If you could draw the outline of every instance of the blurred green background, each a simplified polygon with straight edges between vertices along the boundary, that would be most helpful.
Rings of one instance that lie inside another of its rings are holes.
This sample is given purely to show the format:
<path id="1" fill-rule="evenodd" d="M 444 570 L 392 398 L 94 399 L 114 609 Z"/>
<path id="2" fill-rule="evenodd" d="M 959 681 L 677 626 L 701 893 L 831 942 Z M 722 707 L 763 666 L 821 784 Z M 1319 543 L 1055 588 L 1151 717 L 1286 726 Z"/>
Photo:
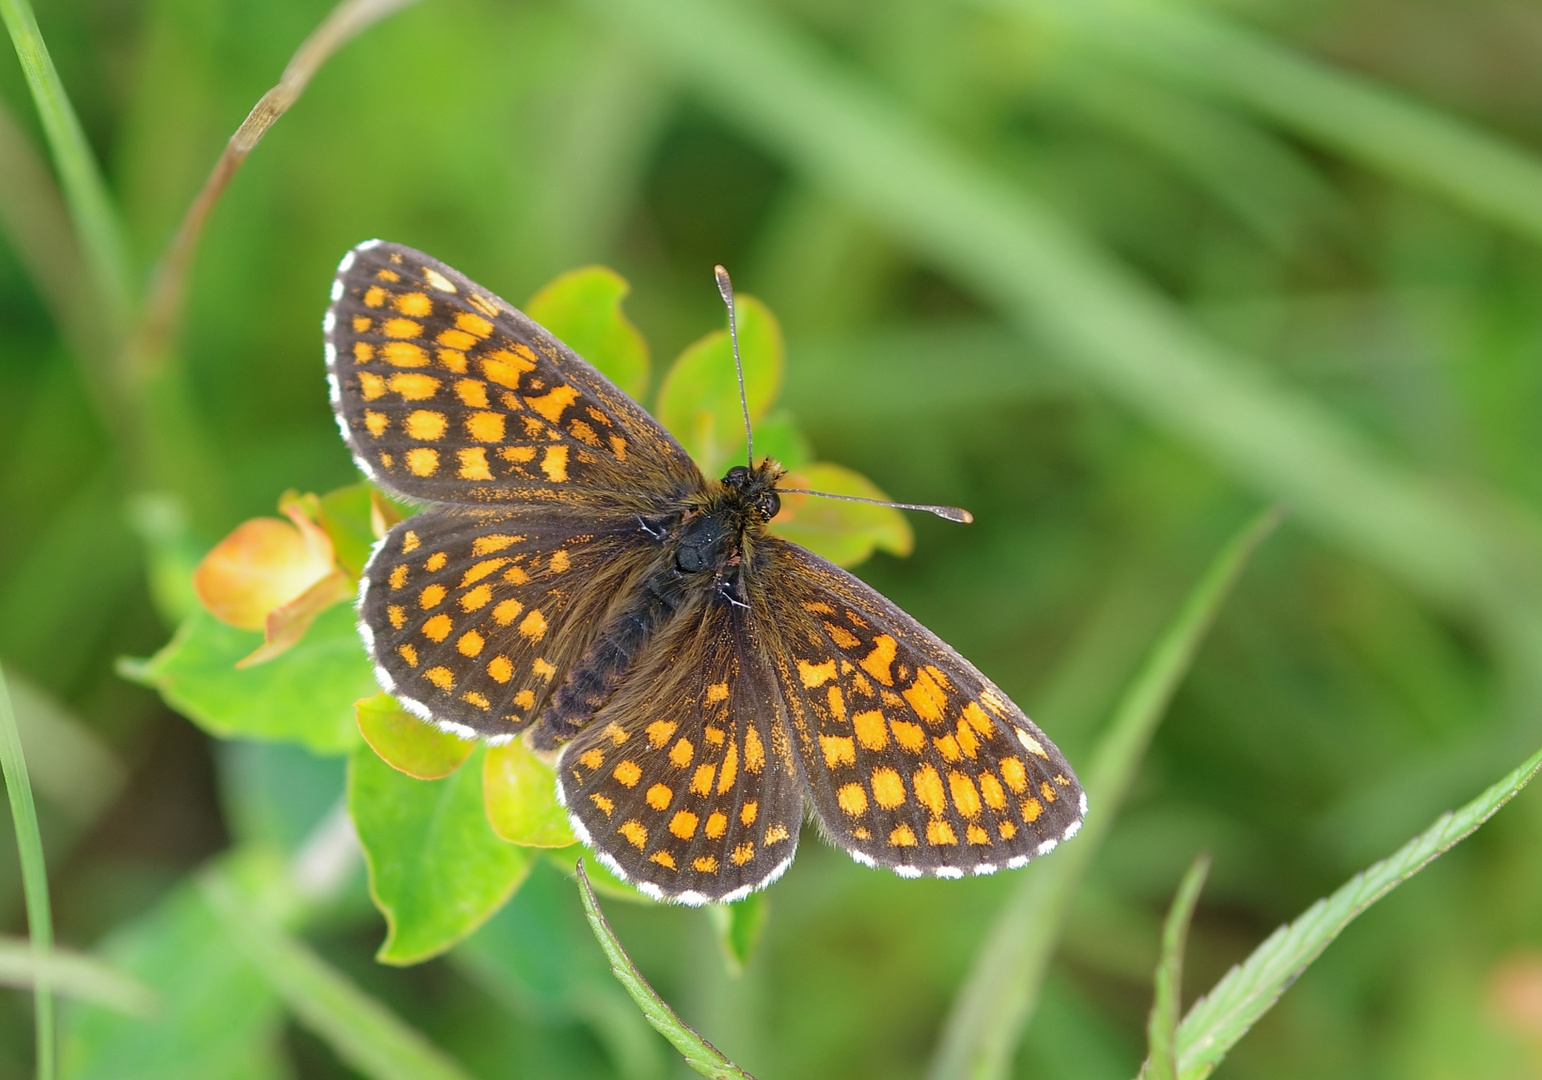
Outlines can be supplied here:
<path id="1" fill-rule="evenodd" d="M 217 743 L 113 671 L 115 657 L 153 653 L 171 634 L 191 558 L 290 488 L 323 492 L 355 478 L 327 405 L 318 325 L 337 258 L 371 235 L 420 247 L 518 303 L 566 268 L 606 262 L 634 285 L 627 310 L 652 345 L 656 369 L 723 318 L 710 267 L 721 261 L 781 318 L 788 340 L 787 406 L 822 458 L 859 469 L 896 498 L 968 505 L 972 528 L 917 517 L 913 557 L 877 556 L 858 571 L 994 677 L 1080 764 L 1143 653 L 1218 547 L 1258 506 L 1281 499 L 1292 515 L 1252 565 L 1180 693 L 1074 911 L 1015 1068 L 1020 1077 L 1126 1078 L 1139 1068 L 1161 914 L 1196 851 L 1216 857 L 1195 927 L 1186 985 L 1202 991 L 1273 929 L 1522 759 L 1542 734 L 1542 155 L 1542 8 L 1515 0 L 1244 0 L 1193 7 L 1066 0 L 583 0 L 424 0 L 346 45 L 253 154 L 214 213 L 194 263 L 177 347 L 147 393 L 99 346 L 111 323 L 79 262 L 20 66 L 0 61 L 0 635 L 39 795 L 60 939 L 78 949 L 180 934 L 174 888 L 208 858 L 238 842 L 296 846 L 341 794 L 343 763 L 280 745 Z M 665 998 L 740 1064 L 763 1077 L 921 1076 L 957 984 L 1013 880 L 907 881 L 861 868 L 808 833 L 747 970 L 731 976 L 702 911 L 610 904 L 616 930 Z M 1542 800 L 1532 793 L 1349 930 L 1221 1067 L 1224 1077 L 1542 1078 Z M 228 137 L 329 8 L 323 0 L 49 0 L 36 15 L 120 210 L 134 290 L 140 290 Z M 468 949 L 408 970 L 373 963 L 384 928 L 358 881 L 306 934 L 315 948 L 481 1076 L 677 1076 L 682 1068 L 609 982 L 570 885 L 544 865 Z M 258 1079 L 354 1075 L 275 1007 L 208 1000 L 192 1075 Z M 0 996 L 0 1077 L 31 1070 L 30 998 Z M 25 932 L 10 829 L 0 848 L 0 919 Z M 80 1075 L 172 1075 L 173 1069 L 116 1062 Z"/>

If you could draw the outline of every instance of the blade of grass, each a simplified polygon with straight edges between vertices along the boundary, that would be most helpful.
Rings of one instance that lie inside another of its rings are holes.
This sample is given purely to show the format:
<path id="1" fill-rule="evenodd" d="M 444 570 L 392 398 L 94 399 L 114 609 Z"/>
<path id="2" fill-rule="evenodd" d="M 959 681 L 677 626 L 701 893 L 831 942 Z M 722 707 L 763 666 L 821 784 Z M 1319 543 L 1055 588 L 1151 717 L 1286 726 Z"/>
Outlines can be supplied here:
<path id="1" fill-rule="evenodd" d="M 52 925 L 46 869 L 36 811 L 14 711 L 4 674 L 0 667 L 0 764 L 8 794 L 21 866 L 25 901 L 34 967 L 34 989 L 36 1048 L 36 1074 L 39 1080 L 53 1080 L 56 1068 L 56 1040 L 51 979 Z"/>
<path id="2" fill-rule="evenodd" d="M 1212 1072 L 1228 1052 L 1347 925 L 1377 901 L 1476 830 L 1527 784 L 1542 766 L 1542 750 L 1460 809 L 1442 815 L 1432 826 L 1389 857 L 1357 875 L 1330 896 L 1314 904 L 1295 921 L 1278 929 L 1242 963 L 1233 969 L 1189 1011 L 1178 1031 L 1178 1063 L 1181 1080 L 1201 1080 Z"/>
<path id="3" fill-rule="evenodd" d="M 1148 1080 L 1178 1080 L 1177 1063 L 1177 1032 L 1181 1015 L 1182 972 L 1189 924 L 1210 866 L 1209 856 L 1201 855 L 1193 861 L 1180 883 L 1163 928 L 1161 958 L 1154 978 L 1154 1000 L 1148 1023 L 1148 1059 L 1141 1075 Z"/>
<path id="4" fill-rule="evenodd" d="M 966 288 L 1001 310 L 1018 328 L 1049 342 L 1058 358 L 1102 389 L 1193 445 L 1241 481 L 1286 502 L 1314 529 L 1371 559 L 1439 606 L 1481 617 L 1498 633 L 1534 649 L 1537 626 L 1533 567 L 1542 564 L 1538 545 L 1497 522 L 1532 516 L 1494 493 L 1462 498 L 1388 459 L 1321 406 L 1264 374 L 1265 366 L 1214 341 L 1172 304 L 1027 194 L 967 157 L 764 11 L 749 5 L 717 5 L 698 0 L 588 0 L 603 16 L 615 20 L 746 133 L 865 214 Z M 1485 504 L 1505 507 L 1504 515 L 1472 512 Z"/>
<path id="5" fill-rule="evenodd" d="M 114 404 L 103 381 L 113 345 L 106 339 L 106 328 L 96 316 L 95 291 L 88 286 L 83 258 L 63 199 L 51 172 L 7 107 L 0 102 L 0 222 L 16 254 L 71 349 L 86 370 L 83 382 L 105 420 L 114 421 Z"/>
<path id="6" fill-rule="evenodd" d="M 0 936 L 0 984 L 22 988 L 35 987 L 40 969 L 46 967 L 48 981 L 55 992 L 83 1001 L 103 1005 L 123 1013 L 140 1016 L 150 1015 L 156 1007 L 156 995 L 143 982 L 114 968 L 92 956 L 55 948 L 46 962 L 40 964 L 29 941 Z"/>
<path id="7" fill-rule="evenodd" d="M 606 956 L 617 979 L 642 1012 L 650 1025 L 667 1039 L 681 1054 L 687 1065 L 699 1074 L 719 1080 L 754 1080 L 751 1076 L 728 1059 L 709 1042 L 685 1024 L 666 1002 L 659 996 L 636 969 L 604 917 L 587 875 L 583 861 L 579 859 L 576 872 L 582 904 L 588 921 Z"/>
<path id="8" fill-rule="evenodd" d="M 0 0 L 0 11 L 20 61 L 59 174 L 64 195 L 103 304 L 99 315 L 112 329 L 115 342 L 124 330 L 134 290 L 132 269 L 118 216 L 92 151 L 43 40 L 29 0 Z"/>
<path id="9" fill-rule="evenodd" d="M 967 979 L 956 997 L 928 1074 L 934 1080 L 993 1080 L 1006 1075 L 1021 1034 L 1036 1006 L 1040 987 L 1061 930 L 1071 898 L 1112 827 L 1154 731 L 1224 601 L 1257 546 L 1277 526 L 1281 513 L 1273 508 L 1257 516 L 1222 549 L 1152 649 L 1116 707 L 1110 727 L 1094 751 L 1091 768 L 1083 773 L 1090 812 L 1078 838 L 1049 860 L 1036 863 L 1023 874 L 978 951 Z"/>
<path id="10" fill-rule="evenodd" d="M 127 349 L 126 368 L 138 375 L 148 374 L 164 363 L 183 307 L 191 262 L 209 215 L 243 162 L 277 120 L 300 98 L 314 74 L 336 51 L 366 29 L 416 0 L 341 0 L 297 49 L 276 85 L 261 98 L 230 139 L 202 188 L 189 206 L 169 246 L 153 273 L 143 317 Z"/>
<path id="11" fill-rule="evenodd" d="M 200 891 L 246 957 L 304 1026 L 326 1042 L 343 1062 L 371 1080 L 470 1080 L 469 1074 L 387 1008 L 321 959 L 305 944 L 276 925 L 258 905 L 247 901 L 221 868 L 212 869 L 199 876 Z"/>
<path id="12" fill-rule="evenodd" d="M 1193 89 L 1242 105 L 1298 134 L 1388 174 L 1447 198 L 1476 214 L 1536 240 L 1542 240 L 1542 160 L 1503 139 L 1385 87 L 1299 53 L 1208 12 L 1173 4 L 1130 3 L 1120 0 L 982 0 L 991 7 L 1055 19 L 1074 34 L 1132 64 Z"/>

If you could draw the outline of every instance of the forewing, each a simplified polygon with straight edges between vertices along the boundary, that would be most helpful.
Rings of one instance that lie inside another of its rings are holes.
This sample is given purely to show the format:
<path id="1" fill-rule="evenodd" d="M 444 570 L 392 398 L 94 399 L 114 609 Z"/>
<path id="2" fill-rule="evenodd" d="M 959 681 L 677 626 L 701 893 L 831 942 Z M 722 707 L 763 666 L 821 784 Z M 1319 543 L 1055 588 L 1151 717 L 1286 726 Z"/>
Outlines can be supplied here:
<path id="1" fill-rule="evenodd" d="M 664 628 L 628 679 L 582 733 L 564 748 L 558 762 L 559 792 L 577 832 L 610 868 L 651 896 L 691 904 L 732 901 L 770 883 L 792 863 L 804 806 L 794 752 L 786 737 L 780 696 L 747 612 L 715 600 L 705 591 Z"/>
<path id="2" fill-rule="evenodd" d="M 903 875 L 952 877 L 1019 866 L 1076 833 L 1086 808 L 1081 786 L 1063 755 L 1005 694 L 946 644 L 863 582 L 802 548 L 771 537 L 760 542 L 765 589 L 781 639 L 771 651 L 815 812 L 828 837 L 863 863 L 888 867 Z"/>
<path id="3" fill-rule="evenodd" d="M 450 731 L 508 738 L 529 725 L 564 679 L 619 597 L 629 595 L 662 551 L 632 520 L 520 508 L 476 510 L 440 506 L 395 525 L 374 551 L 361 582 L 361 624 L 381 683 L 407 707 Z"/>
<path id="4" fill-rule="evenodd" d="M 594 368 L 520 312 L 453 269 L 411 248 L 372 240 L 351 250 L 339 266 L 324 324 L 330 392 L 343 434 L 361 470 L 383 488 L 406 497 L 472 506 L 499 503 L 604 507 L 677 497 L 701 486 L 700 472 L 669 434 Z"/>

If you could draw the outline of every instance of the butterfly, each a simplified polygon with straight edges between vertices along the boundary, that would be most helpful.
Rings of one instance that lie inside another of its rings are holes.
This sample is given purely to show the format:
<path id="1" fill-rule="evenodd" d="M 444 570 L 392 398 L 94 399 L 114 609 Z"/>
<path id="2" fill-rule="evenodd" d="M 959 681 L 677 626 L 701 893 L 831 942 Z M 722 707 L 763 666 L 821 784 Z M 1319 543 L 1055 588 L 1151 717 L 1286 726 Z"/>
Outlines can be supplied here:
<path id="1" fill-rule="evenodd" d="M 448 732 L 497 744 L 521 736 L 536 750 L 554 751 L 558 794 L 576 833 L 607 867 L 649 896 L 685 904 L 734 901 L 776 880 L 792 862 L 806 810 L 826 837 L 860 863 L 911 876 L 954 878 L 1020 866 L 1076 834 L 1087 801 L 1067 759 L 998 687 L 936 636 L 855 576 L 768 531 L 785 491 L 783 469 L 768 457 L 708 479 L 669 433 L 603 375 L 524 314 L 453 269 L 409 247 L 369 240 L 342 258 L 323 325 L 330 396 L 339 426 L 358 466 L 380 489 L 424 508 L 393 526 L 376 546 L 359 582 L 360 631 L 382 686 L 408 710 Z"/>

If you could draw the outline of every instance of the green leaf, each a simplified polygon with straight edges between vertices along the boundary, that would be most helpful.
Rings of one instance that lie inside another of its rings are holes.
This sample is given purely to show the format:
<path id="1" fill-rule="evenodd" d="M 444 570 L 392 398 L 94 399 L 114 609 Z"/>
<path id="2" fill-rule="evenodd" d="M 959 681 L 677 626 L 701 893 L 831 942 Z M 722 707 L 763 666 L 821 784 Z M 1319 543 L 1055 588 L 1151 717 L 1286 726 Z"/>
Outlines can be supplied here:
<path id="1" fill-rule="evenodd" d="M 1090 768 L 1081 772 L 1090 810 L 1078 838 L 1020 877 L 980 948 L 969 973 L 955 1000 L 928 1075 L 934 1080 L 993 1080 L 1006 1075 L 1014 1050 L 1036 1006 L 1041 985 L 1074 894 L 1106 838 L 1131 787 L 1148 743 L 1221 607 L 1258 544 L 1272 531 L 1281 517 L 1277 510 L 1265 511 L 1248 524 L 1220 552 L 1152 648 L 1115 709 L 1109 728 L 1094 749 Z"/>
<path id="2" fill-rule="evenodd" d="M 1178 1025 L 1182 1007 L 1182 972 L 1188 928 L 1210 865 L 1209 856 L 1201 855 L 1194 860 L 1181 881 L 1163 928 L 1161 957 L 1154 979 L 1154 1000 L 1148 1023 L 1148 1060 L 1142 1075 L 1150 1080 L 1178 1080 L 1176 1050 Z"/>
<path id="3" fill-rule="evenodd" d="M 46 867 L 35 804 L 14 710 L 4 674 L 0 668 L 0 767 L 6 786 L 21 867 L 23 889 L 32 955 L 35 962 L 34 997 L 37 1074 L 39 1080 L 51 1080 L 55 1074 L 57 1050 L 50 971 L 53 935 Z"/>
<path id="4" fill-rule="evenodd" d="M 396 699 L 383 692 L 355 703 L 358 728 L 364 740 L 381 759 L 402 773 L 419 780 L 441 779 L 455 772 L 476 749 L 476 742 L 444 732 L 401 708 Z"/>
<path id="5" fill-rule="evenodd" d="M 649 354 L 646 341 L 621 310 L 622 301 L 631 292 L 629 283 L 613 270 L 602 266 L 589 266 L 564 273 L 538 291 L 525 306 L 524 312 L 579 354 L 635 400 L 640 400 L 648 388 Z"/>
<path id="6" fill-rule="evenodd" d="M 377 693 L 379 687 L 356 631 L 354 610 L 350 604 L 338 604 L 319 615 L 301 642 L 269 662 L 238 670 L 234 664 L 262 644 L 263 634 L 226 626 L 202 610 L 185 621 L 167 646 L 142 666 L 120 665 L 120 672 L 160 691 L 167 704 L 218 737 L 293 741 L 321 754 L 344 753 L 358 741 L 354 702 Z"/>
<path id="7" fill-rule="evenodd" d="M 687 1065 L 700 1074 L 718 1080 L 754 1080 L 748 1074 L 730 1061 L 708 1041 L 689 1028 L 638 972 L 606 921 L 585 872 L 584 864 L 579 862 L 577 873 L 581 901 L 591 927 L 609 961 L 614 975 L 641 1010 L 650 1024 L 680 1052 Z"/>
<path id="8" fill-rule="evenodd" d="M 776 409 L 756 422 L 754 430 L 755 450 L 757 457 L 771 457 L 788 470 L 797 470 L 812 460 L 812 451 L 791 413 L 783 409 Z"/>
<path id="9" fill-rule="evenodd" d="M 743 899 L 730 904 L 713 904 L 707 910 L 717 935 L 730 971 L 736 975 L 741 973 L 759 942 L 769 915 L 768 892 L 761 890 L 750 894 Z"/>
<path id="10" fill-rule="evenodd" d="M 707 476 L 717 477 L 731 464 L 745 461 L 744 421 L 731 342 L 726 330 L 710 333 L 683 351 L 669 370 L 660 389 L 655 415 L 688 451 Z M 785 354 L 781 326 L 763 303 L 751 296 L 739 295 L 736 300 L 737 328 L 750 419 L 753 425 L 768 411 L 780 392 Z"/>
<path id="11" fill-rule="evenodd" d="M 501 745 L 488 748 L 483 765 L 483 788 L 487 817 L 495 833 L 508 842 L 525 846 L 547 848 L 566 848 L 576 843 L 566 812 L 557 801 L 555 770 L 532 752 L 520 738 Z"/>
<path id="12" fill-rule="evenodd" d="M 785 539 L 801 545 L 842 566 L 853 566 L 870 557 L 875 547 L 902 556 L 910 554 L 915 539 L 903 512 L 891 507 L 841 501 L 800 494 L 783 494 L 781 511 L 771 524 L 771 531 Z M 878 499 L 890 498 L 867 478 L 841 465 L 817 462 L 790 474 L 784 483 L 791 487 Z"/>
<path id="13" fill-rule="evenodd" d="M 317 522 L 332 541 L 336 563 L 355 578 L 359 577 L 376 540 L 371 523 L 371 498 L 376 489 L 363 482 L 336 489 L 319 497 Z"/>
<path id="14" fill-rule="evenodd" d="M 195 886 L 184 885 L 175 889 L 150 911 L 116 930 L 100 949 L 110 964 L 150 987 L 157 994 L 157 1008 L 151 1017 L 128 1016 L 99 1006 L 77 1006 L 66 1010 L 61 1051 L 63 1074 L 74 1080 L 280 1080 L 288 1073 L 262 1070 L 252 1064 L 270 1057 L 282 1034 L 283 1020 L 281 1004 L 235 944 Z"/>
<path id="15" fill-rule="evenodd" d="M 1201 1080 L 1212 1072 L 1227 1053 L 1346 926 L 1377 901 L 1475 831 L 1513 797 L 1542 769 L 1542 750 L 1460 809 L 1446 814 L 1388 858 L 1357 875 L 1330 896 L 1314 904 L 1291 924 L 1280 927 L 1240 965 L 1234 968 L 1190 1010 L 1178 1032 L 1178 1064 L 1181 1080 Z"/>
<path id="16" fill-rule="evenodd" d="M 376 956 L 381 962 L 402 965 L 417 963 L 440 954 L 473 931 L 507 900 L 527 874 L 534 853 L 499 839 L 487 821 L 481 787 L 481 767 L 477 758 L 444 780 L 416 781 L 390 767 L 365 745 L 359 745 L 350 760 L 347 802 L 368 864 L 371 895 L 387 920 L 388 935 Z"/>
<path id="17" fill-rule="evenodd" d="M 201 894 L 221 922 L 223 931 L 292 1011 L 300 1023 L 324 1040 L 344 1063 L 371 1080 L 470 1080 L 468 1074 L 403 1020 L 317 956 L 307 945 L 278 927 L 261 908 L 245 899 L 219 867 L 199 876 Z"/>

